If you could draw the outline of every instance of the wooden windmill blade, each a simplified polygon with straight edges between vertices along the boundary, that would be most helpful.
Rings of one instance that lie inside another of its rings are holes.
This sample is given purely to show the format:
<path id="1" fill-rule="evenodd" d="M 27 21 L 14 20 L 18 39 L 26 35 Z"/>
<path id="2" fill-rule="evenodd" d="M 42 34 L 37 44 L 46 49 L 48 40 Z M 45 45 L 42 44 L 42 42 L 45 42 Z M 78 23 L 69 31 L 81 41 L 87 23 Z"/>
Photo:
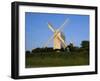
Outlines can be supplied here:
<path id="1" fill-rule="evenodd" d="M 54 33 L 55 31 L 54 37 L 58 35 L 57 34 L 61 31 L 61 28 L 62 30 L 67 22 L 68 24 L 69 19 L 66 19 L 62 25 L 60 27 L 60 29 L 59 27 L 56 31 L 50 23 L 48 23 L 48 25 L 49 29 L 53 31 Z M 59 36 L 58 37 L 63 44 L 63 47 L 66 48 L 67 46 L 64 40 Z M 53 39 L 53 38 L 52 37 L 52 39 Z"/>
<path id="2" fill-rule="evenodd" d="M 43 46 L 43 47 L 47 47 L 47 46 L 49 43 L 54 37 L 54 35 L 52 35 Z"/>
<path id="3" fill-rule="evenodd" d="M 70 19 L 66 19 L 62 25 L 57 29 L 57 31 L 61 31 L 64 27 L 66 23 L 67 24 L 69 20 Z"/>
<path id="4" fill-rule="evenodd" d="M 51 40 L 55 37 L 56 37 L 59 32 L 55 32 L 57 31 L 53 28 L 52 24 L 48 23 L 48 27 L 53 33 L 54 31 L 54 35 L 51 36 L 44 45 L 43 47 L 47 47 L 47 46 Z"/>
<path id="5" fill-rule="evenodd" d="M 70 19 L 66 19 L 62 25 L 57 29 L 57 32 L 59 32 L 64 28 L 65 24 L 67 24 L 69 20 Z M 58 36 L 59 40 L 61 41 L 63 45 L 62 45 L 64 49 L 68 46 L 67 45 L 64 40 L 61 36 Z"/>
<path id="6" fill-rule="evenodd" d="M 51 40 L 55 37 L 56 37 L 59 32 L 57 32 L 51 36 L 44 45 L 43 47 L 47 47 L 47 46 Z"/>
<path id="7" fill-rule="evenodd" d="M 48 28 L 53 32 L 55 32 L 55 30 L 52 25 L 52 23 L 51 25 L 48 21 Z"/>
<path id="8" fill-rule="evenodd" d="M 57 49 L 61 49 L 61 47 L 60 43 L 62 43 L 64 50 L 67 46 L 63 38 L 58 34 L 62 33 L 60 32 L 64 27 L 67 22 L 68 24 L 68 20 L 70 19 L 66 19 L 62 25 L 56 30 L 53 28 L 52 24 L 48 23 L 48 28 L 54 33 L 48 40 L 44 45 L 43 47 L 47 47 L 47 46 L 52 39 L 54 38 L 54 50 L 56 48 Z M 57 41 L 60 40 L 60 42 Z M 57 39 L 58 38 L 60 39 Z"/>
<path id="9" fill-rule="evenodd" d="M 67 46 L 67 45 L 63 39 L 62 40 L 61 36 L 58 36 L 58 37 L 63 44 L 64 48 L 68 47 Z"/>
<path id="10" fill-rule="evenodd" d="M 44 45 L 43 47 L 47 47 L 47 46 L 49 43 L 57 34 L 53 34 L 47 41 Z M 48 28 L 53 32 L 55 32 L 55 30 L 52 25 L 53 24 L 47 23 L 48 24 Z"/>

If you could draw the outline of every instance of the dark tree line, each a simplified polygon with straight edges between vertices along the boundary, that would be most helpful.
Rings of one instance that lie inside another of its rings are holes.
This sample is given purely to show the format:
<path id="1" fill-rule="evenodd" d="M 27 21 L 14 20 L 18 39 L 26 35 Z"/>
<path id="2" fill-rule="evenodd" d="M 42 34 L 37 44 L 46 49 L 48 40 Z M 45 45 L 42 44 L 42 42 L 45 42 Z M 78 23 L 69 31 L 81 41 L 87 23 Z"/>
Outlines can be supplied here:
<path id="1" fill-rule="evenodd" d="M 81 47 L 78 47 L 74 46 L 71 42 L 64 50 L 63 48 L 58 51 L 65 51 L 76 52 L 80 52 L 84 51 L 89 52 L 89 41 L 82 41 L 81 43 Z M 54 52 L 58 50 L 54 50 L 54 49 L 50 47 L 45 47 L 47 48 L 38 48 L 34 49 L 30 52 L 31 51 L 26 51 L 26 54 L 38 53 L 43 52 Z"/>
<path id="2" fill-rule="evenodd" d="M 72 46 L 74 45 L 70 43 L 68 46 L 68 47 L 70 50 L 71 51 L 89 51 L 89 41 L 82 41 L 81 43 L 81 47 Z"/>

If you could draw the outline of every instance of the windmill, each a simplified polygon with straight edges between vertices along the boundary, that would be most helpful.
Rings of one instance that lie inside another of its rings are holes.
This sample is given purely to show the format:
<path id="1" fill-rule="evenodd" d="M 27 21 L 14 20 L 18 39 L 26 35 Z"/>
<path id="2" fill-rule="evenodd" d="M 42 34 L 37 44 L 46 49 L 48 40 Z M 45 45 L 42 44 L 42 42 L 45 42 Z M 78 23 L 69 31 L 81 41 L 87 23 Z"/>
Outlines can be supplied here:
<path id="1" fill-rule="evenodd" d="M 44 47 L 47 47 L 48 43 L 53 39 L 54 44 L 53 45 L 53 49 L 59 49 L 64 48 L 64 50 L 67 46 L 66 42 L 65 41 L 65 36 L 61 31 L 64 27 L 67 22 L 68 24 L 68 19 L 66 19 L 64 23 L 57 29 L 54 29 L 52 25 L 53 24 L 48 23 L 48 28 L 54 33 L 45 44 Z"/>

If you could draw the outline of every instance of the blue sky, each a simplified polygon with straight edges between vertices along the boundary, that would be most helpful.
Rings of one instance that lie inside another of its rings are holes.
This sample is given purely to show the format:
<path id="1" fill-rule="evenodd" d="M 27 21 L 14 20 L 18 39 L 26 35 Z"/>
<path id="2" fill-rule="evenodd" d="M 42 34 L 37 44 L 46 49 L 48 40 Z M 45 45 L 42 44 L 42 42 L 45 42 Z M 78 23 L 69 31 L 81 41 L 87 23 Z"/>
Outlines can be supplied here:
<path id="1" fill-rule="evenodd" d="M 67 18 L 69 19 L 69 21 L 64 27 L 62 31 L 64 34 L 66 38 L 66 43 L 69 44 L 71 42 L 73 42 L 75 46 L 80 46 L 81 41 L 85 40 L 89 40 L 89 16 L 87 15 L 82 15 L 76 14 L 78 15 L 70 14 L 56 14 L 44 13 L 40 13 L 26 12 L 25 15 L 25 50 L 30 50 L 30 51 L 35 48 L 40 47 L 42 47 L 45 43 L 53 34 L 53 32 L 48 28 L 48 24 L 46 23 L 50 22 L 53 26 L 56 29 L 60 27 Z M 48 45 L 48 47 L 52 47 L 53 45 L 53 41 L 52 39 Z"/>

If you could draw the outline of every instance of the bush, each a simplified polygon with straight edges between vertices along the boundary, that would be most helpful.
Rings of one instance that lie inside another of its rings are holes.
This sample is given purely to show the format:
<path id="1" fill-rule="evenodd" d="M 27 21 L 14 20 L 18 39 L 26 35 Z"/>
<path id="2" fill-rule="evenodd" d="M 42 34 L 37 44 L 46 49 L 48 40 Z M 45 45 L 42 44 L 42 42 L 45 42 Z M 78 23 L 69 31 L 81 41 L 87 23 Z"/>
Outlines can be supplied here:
<path id="1" fill-rule="evenodd" d="M 26 54 L 30 54 L 30 51 L 26 51 Z"/>

